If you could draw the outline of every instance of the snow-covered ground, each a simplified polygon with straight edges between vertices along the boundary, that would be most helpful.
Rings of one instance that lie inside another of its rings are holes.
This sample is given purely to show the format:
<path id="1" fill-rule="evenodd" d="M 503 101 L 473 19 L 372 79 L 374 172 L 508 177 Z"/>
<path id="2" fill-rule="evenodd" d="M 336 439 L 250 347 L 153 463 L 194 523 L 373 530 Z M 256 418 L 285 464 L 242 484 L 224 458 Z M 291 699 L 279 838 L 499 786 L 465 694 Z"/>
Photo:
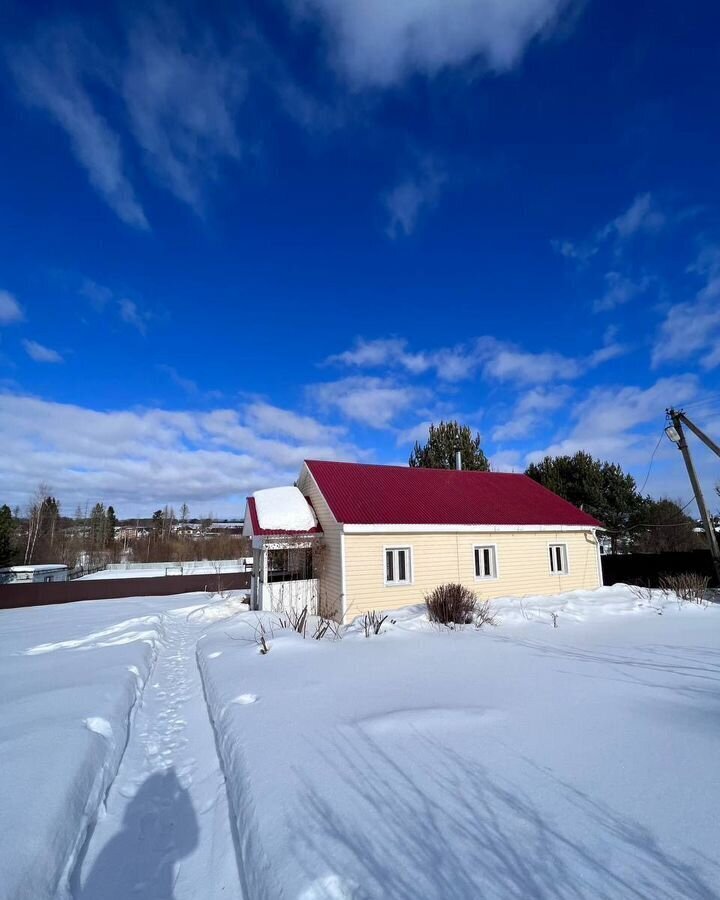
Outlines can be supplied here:
<path id="1" fill-rule="evenodd" d="M 658 594 L 639 598 L 623 586 L 591 593 L 495 602 L 498 627 L 452 631 L 428 624 L 421 607 L 398 611 L 375 637 L 351 626 L 340 640 L 313 641 L 281 628 L 271 614 L 241 612 L 240 596 L 208 598 L 205 594 L 75 604 L 0 612 L 0 898 L 143 900 L 226 897 L 300 900 L 380 898 L 704 898 L 720 897 L 717 848 L 720 837 L 720 607 L 699 607 Z M 271 650 L 261 655 L 256 637 L 261 623 Z"/>
<path id="2" fill-rule="evenodd" d="M 230 562 L 224 561 L 219 568 L 210 561 L 192 561 L 180 563 L 167 562 L 150 565 L 144 564 L 136 566 L 131 563 L 128 568 L 108 568 L 82 576 L 78 580 L 82 581 L 148 577 L 160 577 L 168 575 L 214 575 L 249 571 L 246 564 L 252 565 L 252 558 Z"/>
<path id="3" fill-rule="evenodd" d="M 312 641 L 282 630 L 266 636 L 271 650 L 262 656 L 253 640 L 253 614 L 200 640 L 199 657 L 244 855 L 242 863 L 252 898 L 438 898 L 707 898 L 720 896 L 717 846 L 720 838 L 720 609 L 683 605 L 656 595 L 652 606 L 643 606 L 624 588 L 496 603 L 500 624 L 494 629 L 451 632 L 429 626 L 421 609 L 402 610 L 384 634 L 367 638 L 358 628 L 338 641 Z"/>
<path id="4" fill-rule="evenodd" d="M 238 879 L 224 787 L 195 662 L 194 644 L 209 623 L 237 613 L 245 594 L 211 599 L 204 594 L 89 602 L 0 612 L 0 899 L 5 900 L 44 900 L 48 898 L 156 898 L 214 896 L 210 888 L 174 895 L 167 886 L 179 878 L 183 859 L 189 859 L 188 878 L 213 872 L 219 890 L 233 874 L 236 888 Z M 83 845 L 98 816 L 100 821 L 87 848 Z M 70 895 L 65 888 L 71 876 L 74 889 Z M 82 868 L 76 864 L 85 852 Z"/>

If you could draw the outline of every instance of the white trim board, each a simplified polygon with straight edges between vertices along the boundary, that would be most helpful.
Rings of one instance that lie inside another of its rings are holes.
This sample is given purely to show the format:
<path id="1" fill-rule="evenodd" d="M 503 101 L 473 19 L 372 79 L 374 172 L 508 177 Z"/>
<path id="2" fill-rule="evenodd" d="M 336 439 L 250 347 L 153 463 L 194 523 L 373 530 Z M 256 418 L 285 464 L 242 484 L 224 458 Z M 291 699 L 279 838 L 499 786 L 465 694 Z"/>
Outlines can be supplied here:
<path id="1" fill-rule="evenodd" d="M 391 534 L 414 533 L 475 533 L 479 534 L 523 532 L 595 532 L 599 530 L 597 526 L 565 525 L 459 525 L 437 524 L 432 525 L 394 524 L 341 524 L 342 531 L 347 534 L 375 534 L 384 533 Z"/>

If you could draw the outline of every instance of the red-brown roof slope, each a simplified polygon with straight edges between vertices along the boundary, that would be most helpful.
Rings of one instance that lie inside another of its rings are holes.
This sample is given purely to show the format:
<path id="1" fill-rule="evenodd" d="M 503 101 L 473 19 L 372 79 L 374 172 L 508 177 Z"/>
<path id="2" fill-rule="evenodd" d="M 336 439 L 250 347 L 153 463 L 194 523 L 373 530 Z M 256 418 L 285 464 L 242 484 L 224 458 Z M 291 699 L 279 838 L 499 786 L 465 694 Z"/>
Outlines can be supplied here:
<path id="1" fill-rule="evenodd" d="M 309 460 L 306 464 L 338 522 L 346 524 L 389 525 L 544 525 L 602 527 L 598 521 L 525 475 L 360 464 Z"/>
<path id="2" fill-rule="evenodd" d="M 248 511 L 250 515 L 254 535 L 297 535 L 318 534 L 322 533 L 322 529 L 319 524 L 310 529 L 304 530 L 270 529 L 260 528 L 256 505 L 254 497 L 251 496 L 247 498 Z M 305 498 L 310 506 L 312 507 L 309 498 Z"/>

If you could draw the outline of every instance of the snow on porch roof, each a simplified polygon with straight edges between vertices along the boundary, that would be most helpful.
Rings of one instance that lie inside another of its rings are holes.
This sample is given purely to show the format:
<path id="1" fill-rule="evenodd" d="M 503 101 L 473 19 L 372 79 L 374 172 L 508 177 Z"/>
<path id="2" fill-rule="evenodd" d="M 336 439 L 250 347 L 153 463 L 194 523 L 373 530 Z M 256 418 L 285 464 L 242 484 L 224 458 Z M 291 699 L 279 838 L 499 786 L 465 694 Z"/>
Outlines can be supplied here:
<path id="1" fill-rule="evenodd" d="M 258 490 L 247 500 L 253 531 L 257 535 L 300 535 L 322 533 L 313 509 L 309 501 L 296 487 L 290 486 Z"/>

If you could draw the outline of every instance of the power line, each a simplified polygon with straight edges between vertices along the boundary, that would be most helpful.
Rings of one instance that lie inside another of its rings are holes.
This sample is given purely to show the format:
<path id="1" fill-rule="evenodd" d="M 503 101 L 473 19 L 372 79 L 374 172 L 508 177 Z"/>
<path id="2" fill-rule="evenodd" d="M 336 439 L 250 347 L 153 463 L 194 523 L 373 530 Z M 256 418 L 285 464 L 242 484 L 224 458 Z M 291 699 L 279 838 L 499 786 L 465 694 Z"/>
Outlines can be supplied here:
<path id="1" fill-rule="evenodd" d="M 638 494 L 642 494 L 650 476 L 654 460 L 656 453 L 665 434 L 664 428 L 660 433 L 660 435 L 651 456 L 646 476 L 642 486 L 639 490 Z"/>

